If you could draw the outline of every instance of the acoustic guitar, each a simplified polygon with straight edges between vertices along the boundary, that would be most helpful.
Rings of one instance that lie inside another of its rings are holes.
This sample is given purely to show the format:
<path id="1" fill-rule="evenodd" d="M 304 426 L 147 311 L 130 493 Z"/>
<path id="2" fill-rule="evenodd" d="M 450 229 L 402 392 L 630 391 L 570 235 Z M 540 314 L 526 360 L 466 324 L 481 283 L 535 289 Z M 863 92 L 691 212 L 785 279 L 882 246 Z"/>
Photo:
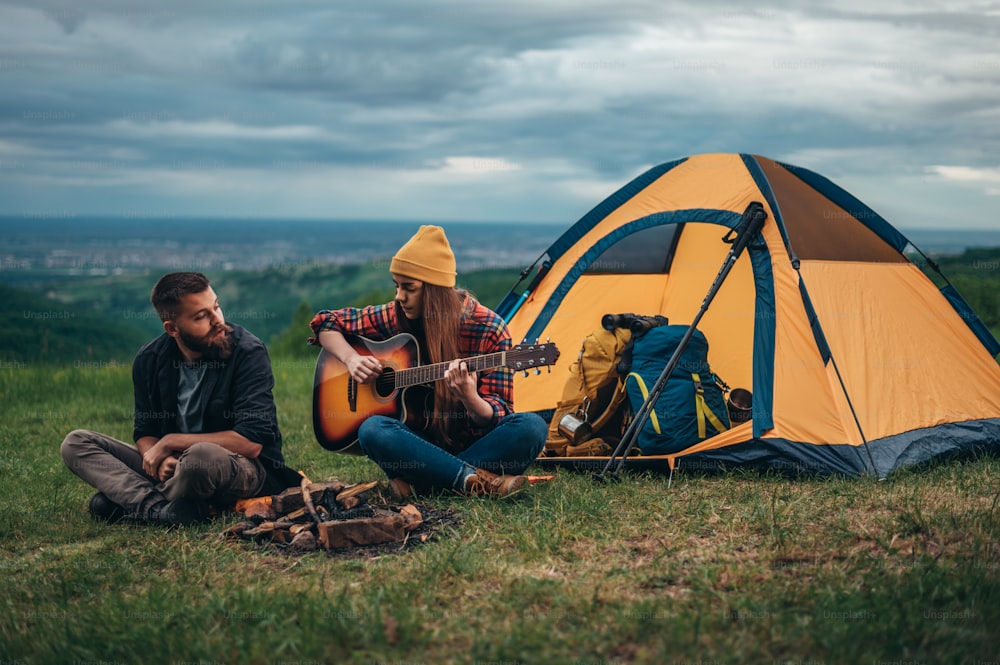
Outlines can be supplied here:
<path id="1" fill-rule="evenodd" d="M 444 378 L 449 362 L 421 365 L 417 339 L 406 332 L 384 341 L 375 341 L 359 336 L 346 336 L 347 340 L 358 353 L 375 357 L 384 365 L 381 373 L 373 382 L 359 384 L 350 374 L 346 366 L 325 349 L 321 350 L 316 363 L 313 396 L 313 423 L 316 439 L 323 448 L 334 452 L 362 455 L 357 435 L 362 422 L 370 416 L 381 415 L 397 419 L 416 430 L 426 429 L 429 414 L 433 412 L 433 383 Z M 559 357 L 559 351 L 553 343 L 517 345 L 506 351 L 496 352 L 462 359 L 468 364 L 469 371 L 481 372 L 504 367 L 524 373 L 553 365 Z"/>

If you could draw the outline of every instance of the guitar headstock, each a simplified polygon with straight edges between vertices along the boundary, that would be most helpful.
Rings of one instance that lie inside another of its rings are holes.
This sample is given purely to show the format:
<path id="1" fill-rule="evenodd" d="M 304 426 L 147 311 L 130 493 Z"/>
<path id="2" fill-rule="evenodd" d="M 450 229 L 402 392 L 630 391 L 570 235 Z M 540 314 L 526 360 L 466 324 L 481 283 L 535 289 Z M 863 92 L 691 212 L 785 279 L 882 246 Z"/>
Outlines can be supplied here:
<path id="1" fill-rule="evenodd" d="M 516 371 L 522 371 L 526 376 L 529 370 L 534 369 L 536 373 L 540 373 L 542 367 L 550 367 L 555 364 L 561 354 L 555 344 L 551 342 L 529 344 L 525 342 L 513 347 L 507 354 L 507 366 Z"/>

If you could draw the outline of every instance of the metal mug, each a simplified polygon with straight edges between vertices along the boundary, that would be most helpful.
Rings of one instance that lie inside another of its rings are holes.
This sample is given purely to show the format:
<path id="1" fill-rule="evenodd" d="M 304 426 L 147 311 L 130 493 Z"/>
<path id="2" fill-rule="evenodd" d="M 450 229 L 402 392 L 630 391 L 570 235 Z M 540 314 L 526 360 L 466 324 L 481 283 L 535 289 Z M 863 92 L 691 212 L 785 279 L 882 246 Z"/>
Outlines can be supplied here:
<path id="1" fill-rule="evenodd" d="M 732 424 L 746 422 L 752 419 L 752 392 L 741 388 L 735 388 L 730 392 L 728 406 L 728 410 Z"/>
<path id="2" fill-rule="evenodd" d="M 592 437 L 592 429 L 590 425 L 586 420 L 579 418 L 577 414 L 569 413 L 561 418 L 558 424 L 558 430 L 562 436 L 569 440 L 572 445 L 576 445 Z"/>

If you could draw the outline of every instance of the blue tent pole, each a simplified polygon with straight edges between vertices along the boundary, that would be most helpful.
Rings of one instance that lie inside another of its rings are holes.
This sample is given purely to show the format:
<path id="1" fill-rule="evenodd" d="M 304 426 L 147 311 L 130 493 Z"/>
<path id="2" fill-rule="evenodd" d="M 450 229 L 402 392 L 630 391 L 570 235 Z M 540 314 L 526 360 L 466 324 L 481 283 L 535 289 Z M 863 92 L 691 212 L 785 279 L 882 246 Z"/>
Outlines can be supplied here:
<path id="1" fill-rule="evenodd" d="M 505 322 L 509 322 L 538 285 L 543 276 L 547 273 L 551 265 L 547 260 L 540 267 L 535 277 L 525 290 L 521 294 L 511 307 L 509 312 L 500 315 L 504 318 Z"/>

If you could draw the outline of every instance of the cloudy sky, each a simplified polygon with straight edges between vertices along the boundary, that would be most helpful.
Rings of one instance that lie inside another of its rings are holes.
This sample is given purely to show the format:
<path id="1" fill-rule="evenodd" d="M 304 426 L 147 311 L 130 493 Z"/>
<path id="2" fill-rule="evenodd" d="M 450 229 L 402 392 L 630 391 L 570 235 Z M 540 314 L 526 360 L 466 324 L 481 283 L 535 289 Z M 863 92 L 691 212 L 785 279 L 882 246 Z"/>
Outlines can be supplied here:
<path id="1" fill-rule="evenodd" d="M 143 3 L 126 0 L 0 1 L 0 214 L 165 216 L 184 215 L 570 223 L 647 167 L 688 155 L 707 152 L 753 152 L 808 168 L 832 178 L 902 228 L 1000 228 L 1000 2 L 906 0 L 789 2 L 514 0 L 494 3 L 424 0 L 266 2 L 260 1 Z"/>

